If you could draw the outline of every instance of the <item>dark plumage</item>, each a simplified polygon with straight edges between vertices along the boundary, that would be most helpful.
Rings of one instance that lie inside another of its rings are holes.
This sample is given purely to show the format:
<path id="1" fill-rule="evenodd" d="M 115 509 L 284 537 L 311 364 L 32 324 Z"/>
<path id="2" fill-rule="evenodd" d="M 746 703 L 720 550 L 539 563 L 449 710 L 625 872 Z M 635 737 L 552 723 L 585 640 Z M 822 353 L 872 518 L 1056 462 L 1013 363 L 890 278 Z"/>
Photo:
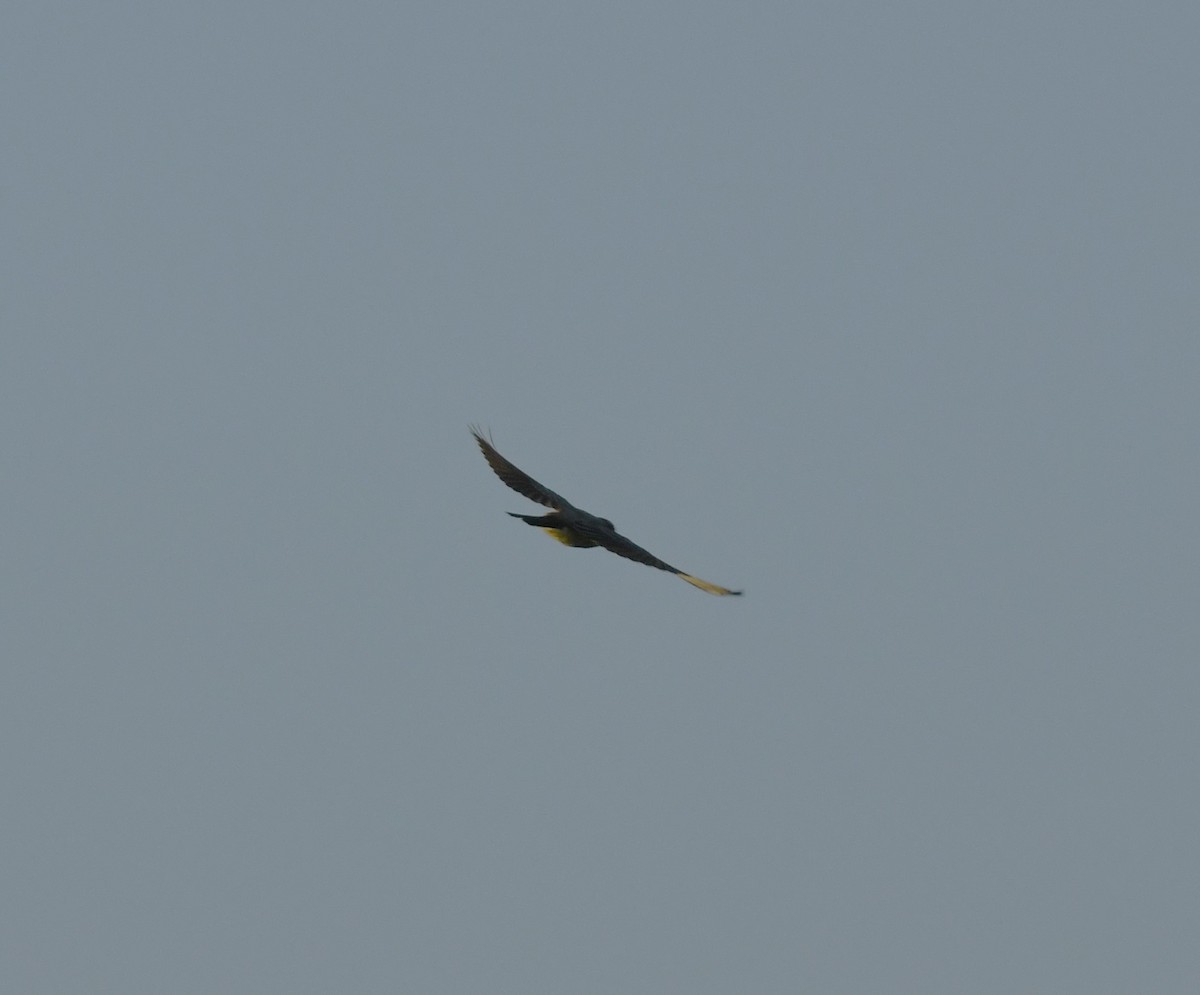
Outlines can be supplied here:
<path id="1" fill-rule="evenodd" d="M 611 521 L 593 515 L 578 508 L 522 471 L 500 454 L 478 429 L 472 426 L 472 434 L 489 465 L 500 479 L 510 488 L 535 502 L 552 509 L 550 514 L 538 516 L 508 513 L 532 525 L 542 528 L 559 541 L 567 545 L 586 548 L 600 546 L 622 557 L 677 575 L 694 586 L 716 595 L 741 595 L 741 591 L 731 590 L 690 575 L 661 560 L 617 532 Z"/>

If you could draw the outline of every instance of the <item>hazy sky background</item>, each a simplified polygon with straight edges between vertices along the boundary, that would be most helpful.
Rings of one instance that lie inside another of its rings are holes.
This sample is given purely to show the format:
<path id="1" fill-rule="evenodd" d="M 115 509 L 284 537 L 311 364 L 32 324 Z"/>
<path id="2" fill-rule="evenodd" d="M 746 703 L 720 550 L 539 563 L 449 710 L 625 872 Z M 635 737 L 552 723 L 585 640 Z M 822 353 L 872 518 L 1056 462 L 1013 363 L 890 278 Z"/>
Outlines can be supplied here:
<path id="1" fill-rule="evenodd" d="M 1 37 L 0 439 L 5 457 L 0 590 L 3 988 L 24 993 L 1144 993 L 1200 991 L 1200 329 L 1200 8 L 1194 3 L 245 3 L 116 3 L 9 4 Z M 567 550 L 503 514 L 533 508 L 492 476 L 466 430 L 478 420 L 512 461 L 674 564 L 747 595 L 724 600 L 600 551 Z"/>

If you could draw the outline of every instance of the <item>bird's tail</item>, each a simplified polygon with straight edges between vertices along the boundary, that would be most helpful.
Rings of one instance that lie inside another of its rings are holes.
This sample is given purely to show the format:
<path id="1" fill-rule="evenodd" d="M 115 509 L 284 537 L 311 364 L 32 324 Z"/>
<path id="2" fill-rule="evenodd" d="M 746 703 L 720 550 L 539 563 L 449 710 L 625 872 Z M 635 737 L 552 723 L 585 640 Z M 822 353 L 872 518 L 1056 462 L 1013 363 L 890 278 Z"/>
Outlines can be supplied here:
<path id="1" fill-rule="evenodd" d="M 582 535 L 575 530 L 565 525 L 562 515 L 555 512 L 542 516 L 535 516 L 509 512 L 510 516 L 518 518 L 530 525 L 542 528 L 546 533 L 559 542 L 572 547 L 593 547 L 597 545 L 595 541 Z"/>
<path id="2" fill-rule="evenodd" d="M 549 515 L 540 516 L 509 512 L 508 514 L 513 517 L 519 518 L 527 524 L 544 528 L 549 526 L 558 525 L 560 520 Z"/>

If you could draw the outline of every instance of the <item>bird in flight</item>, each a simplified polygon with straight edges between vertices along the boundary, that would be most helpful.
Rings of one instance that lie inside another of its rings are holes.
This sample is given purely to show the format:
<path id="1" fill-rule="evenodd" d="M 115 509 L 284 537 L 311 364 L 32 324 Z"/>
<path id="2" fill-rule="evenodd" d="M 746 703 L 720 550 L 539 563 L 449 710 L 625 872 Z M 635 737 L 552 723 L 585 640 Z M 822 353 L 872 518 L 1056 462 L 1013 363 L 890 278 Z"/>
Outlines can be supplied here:
<path id="1" fill-rule="evenodd" d="M 552 509 L 550 513 L 539 516 L 508 512 L 513 517 L 518 518 L 530 525 L 540 527 L 558 541 L 570 546 L 586 548 L 600 546 L 620 556 L 676 575 L 695 587 L 716 595 L 742 595 L 741 591 L 728 589 L 688 574 L 661 560 L 617 532 L 612 522 L 583 511 L 532 478 L 502 456 L 477 428 L 472 425 L 471 432 L 489 465 L 505 485 L 533 501 Z"/>

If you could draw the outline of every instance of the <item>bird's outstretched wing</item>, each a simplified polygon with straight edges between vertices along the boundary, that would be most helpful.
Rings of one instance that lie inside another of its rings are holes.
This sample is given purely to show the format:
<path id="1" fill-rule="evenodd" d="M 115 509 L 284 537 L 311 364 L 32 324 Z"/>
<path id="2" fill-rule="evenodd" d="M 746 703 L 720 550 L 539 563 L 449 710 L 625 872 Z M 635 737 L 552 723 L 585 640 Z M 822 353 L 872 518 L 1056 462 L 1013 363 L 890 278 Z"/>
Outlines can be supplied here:
<path id="1" fill-rule="evenodd" d="M 604 548 L 620 556 L 676 575 L 696 587 L 716 595 L 742 595 L 741 591 L 728 589 L 685 573 L 653 555 L 614 530 L 602 529 L 587 529 L 586 534 Z"/>
<path id="2" fill-rule="evenodd" d="M 476 426 L 471 426 L 470 430 L 489 465 L 500 479 L 510 488 L 533 501 L 550 508 L 559 510 L 570 509 L 574 507 L 562 497 L 532 478 L 502 456 Z"/>

